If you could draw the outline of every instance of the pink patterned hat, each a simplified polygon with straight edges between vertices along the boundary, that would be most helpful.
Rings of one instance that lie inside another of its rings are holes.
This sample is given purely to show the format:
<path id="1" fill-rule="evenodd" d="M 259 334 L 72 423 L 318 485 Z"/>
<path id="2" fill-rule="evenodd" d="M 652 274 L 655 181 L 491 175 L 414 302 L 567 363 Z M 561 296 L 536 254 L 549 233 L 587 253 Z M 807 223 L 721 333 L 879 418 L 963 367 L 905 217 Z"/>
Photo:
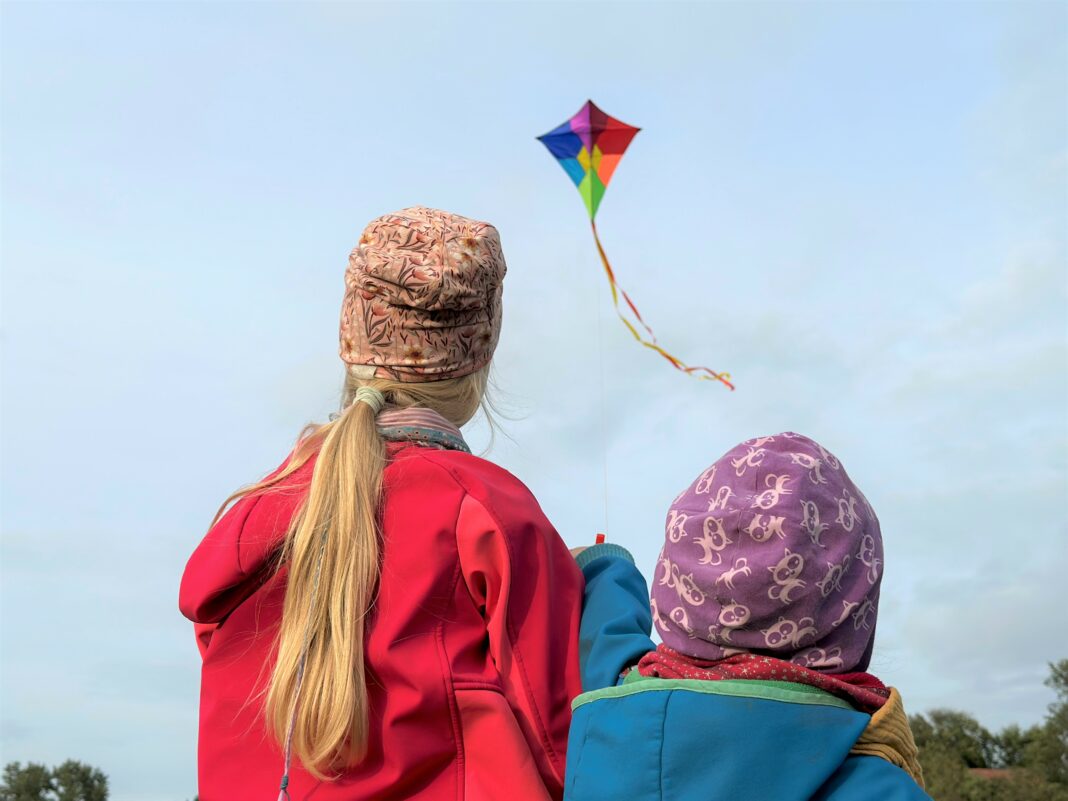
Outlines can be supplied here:
<path id="1" fill-rule="evenodd" d="M 865 670 L 872 653 L 883 561 L 882 540 L 877 516 L 835 456 L 809 438 L 790 432 L 743 442 L 706 470 L 673 503 L 668 514 L 666 535 L 651 593 L 652 614 L 666 646 L 699 659 L 717 660 L 741 651 L 772 656 L 830 674 Z"/>
<path id="2" fill-rule="evenodd" d="M 368 225 L 351 255 L 345 277 L 346 290 L 340 323 L 340 355 L 355 375 L 411 382 L 431 381 L 468 375 L 484 367 L 491 359 L 499 337 L 501 320 L 501 298 L 506 267 L 497 230 L 492 225 L 434 209 L 413 207 L 378 218 Z"/>

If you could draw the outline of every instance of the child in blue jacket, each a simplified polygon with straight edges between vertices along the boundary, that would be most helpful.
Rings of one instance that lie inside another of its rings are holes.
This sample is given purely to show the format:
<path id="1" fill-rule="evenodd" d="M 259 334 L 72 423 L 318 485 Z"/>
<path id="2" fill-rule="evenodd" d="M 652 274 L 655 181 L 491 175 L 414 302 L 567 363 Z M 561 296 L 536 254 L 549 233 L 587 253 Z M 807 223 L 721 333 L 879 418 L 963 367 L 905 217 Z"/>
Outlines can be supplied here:
<path id="1" fill-rule="evenodd" d="M 628 552 L 613 543 L 592 546 L 576 556 L 587 582 L 580 634 L 583 693 L 573 702 L 564 801 L 918 801 L 926 798 L 917 753 L 899 695 L 866 671 L 873 647 L 883 560 L 879 523 L 870 505 L 832 454 L 807 437 L 789 433 L 743 442 L 706 470 L 672 504 L 649 602 L 644 581 Z M 663 642 L 656 647 L 650 638 L 654 621 Z"/>

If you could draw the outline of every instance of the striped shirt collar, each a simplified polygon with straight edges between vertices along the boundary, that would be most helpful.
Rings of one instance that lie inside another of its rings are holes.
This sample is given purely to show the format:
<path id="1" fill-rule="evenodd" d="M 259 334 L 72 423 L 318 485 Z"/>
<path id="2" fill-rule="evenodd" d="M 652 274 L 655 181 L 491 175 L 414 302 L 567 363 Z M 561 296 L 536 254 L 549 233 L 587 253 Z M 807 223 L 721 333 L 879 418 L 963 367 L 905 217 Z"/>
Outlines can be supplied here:
<path id="1" fill-rule="evenodd" d="M 455 450 L 471 453 L 459 429 L 437 412 L 427 408 L 417 407 L 410 407 L 402 409 L 387 408 L 378 415 L 376 422 L 381 436 L 388 441 L 407 441 L 440 449 Z"/>

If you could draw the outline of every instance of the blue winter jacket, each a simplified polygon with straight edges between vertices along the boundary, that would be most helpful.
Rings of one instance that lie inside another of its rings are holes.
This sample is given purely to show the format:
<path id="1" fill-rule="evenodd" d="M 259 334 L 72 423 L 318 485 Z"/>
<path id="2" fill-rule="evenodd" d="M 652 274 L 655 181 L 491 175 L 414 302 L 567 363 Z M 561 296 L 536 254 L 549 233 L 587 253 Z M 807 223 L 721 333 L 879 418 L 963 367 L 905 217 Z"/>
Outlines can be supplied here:
<path id="1" fill-rule="evenodd" d="M 587 581 L 580 632 L 580 655 L 584 693 L 574 700 L 567 759 L 564 801 L 884 801 L 917 801 L 930 798 L 906 772 L 880 757 L 850 755 L 850 750 L 871 718 L 837 697 L 812 687 L 781 682 L 746 680 L 710 681 L 645 678 L 632 671 L 622 680 L 619 675 L 656 647 L 650 638 L 652 624 L 645 581 L 624 549 L 608 543 L 588 549 L 577 558 Z"/>

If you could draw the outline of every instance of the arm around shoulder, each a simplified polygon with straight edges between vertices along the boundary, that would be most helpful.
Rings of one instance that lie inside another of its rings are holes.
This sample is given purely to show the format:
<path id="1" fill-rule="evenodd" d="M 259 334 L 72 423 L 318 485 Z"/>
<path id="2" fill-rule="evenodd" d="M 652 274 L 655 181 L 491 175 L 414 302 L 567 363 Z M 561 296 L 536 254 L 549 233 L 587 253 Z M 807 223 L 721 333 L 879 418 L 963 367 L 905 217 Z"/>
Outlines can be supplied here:
<path id="1" fill-rule="evenodd" d="M 576 560 L 585 578 L 585 587 L 580 635 L 580 660 L 583 690 L 589 691 L 615 685 L 622 671 L 636 663 L 642 655 L 656 648 L 650 637 L 652 622 L 645 580 L 636 567 L 629 552 L 612 542 L 591 546 L 577 555 Z"/>

